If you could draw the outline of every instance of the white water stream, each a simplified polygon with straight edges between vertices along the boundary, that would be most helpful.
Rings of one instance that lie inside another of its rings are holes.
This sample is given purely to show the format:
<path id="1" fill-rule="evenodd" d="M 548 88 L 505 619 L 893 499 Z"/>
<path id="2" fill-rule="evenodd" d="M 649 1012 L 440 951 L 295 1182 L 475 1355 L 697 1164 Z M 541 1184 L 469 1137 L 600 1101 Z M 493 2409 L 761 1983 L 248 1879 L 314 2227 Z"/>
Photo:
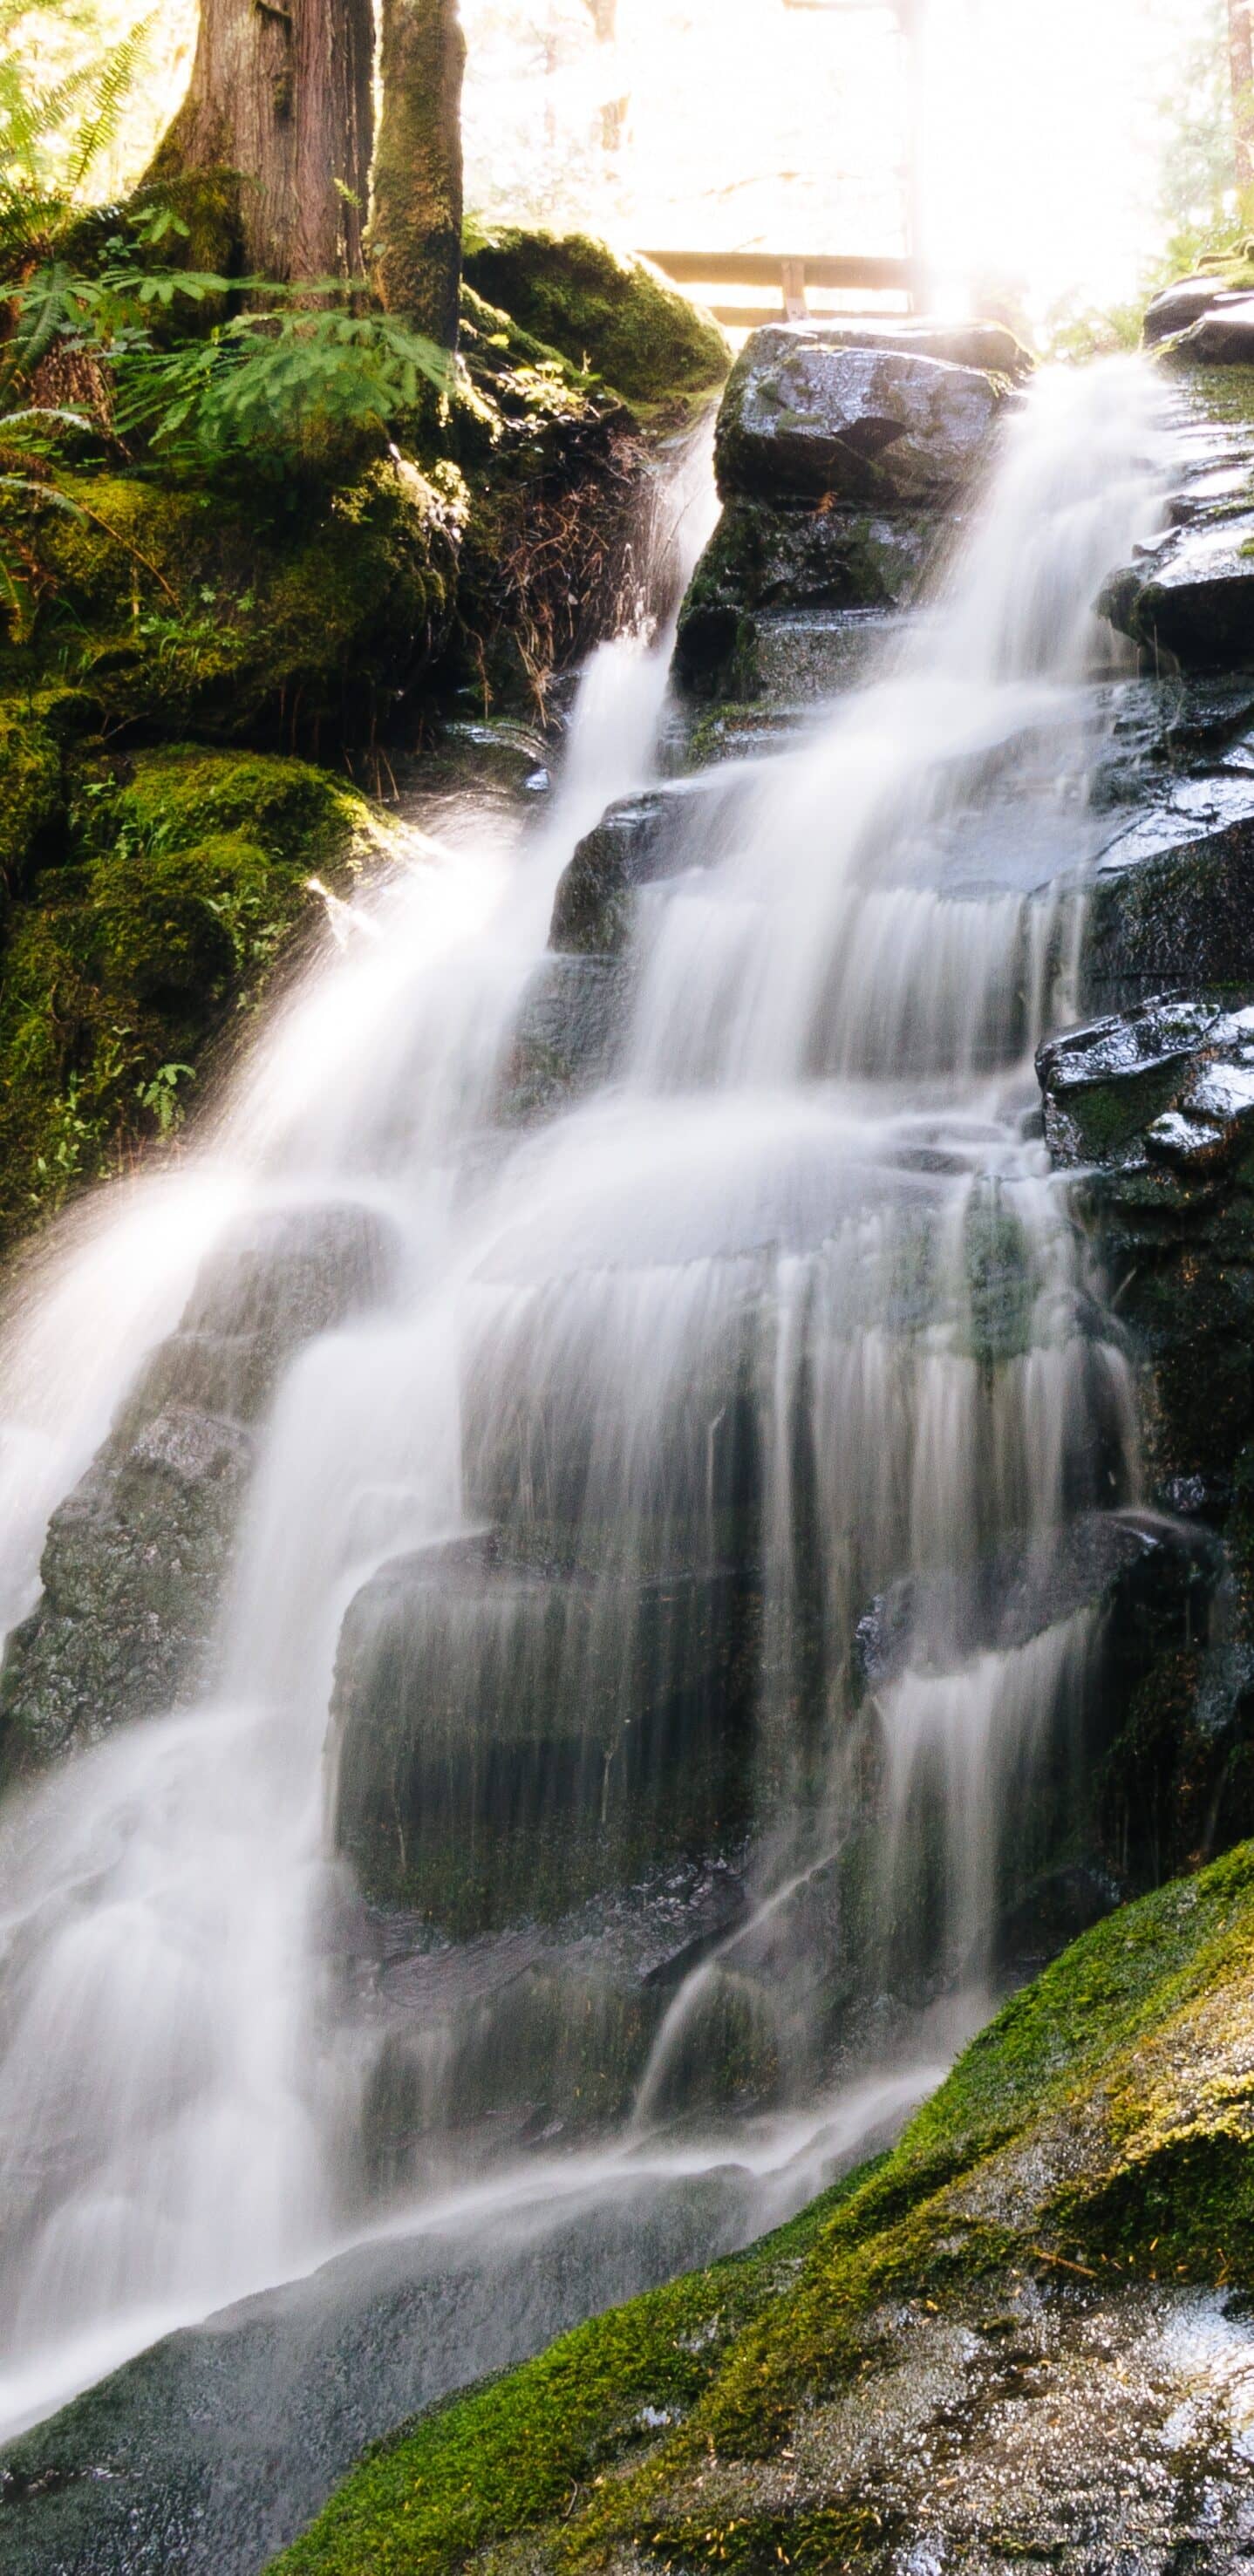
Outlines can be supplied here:
<path id="1" fill-rule="evenodd" d="M 654 775 L 668 652 L 630 638 L 597 654 L 583 682 L 560 784 L 542 823 L 446 817 L 437 848 L 412 835 L 260 1045 L 216 1127 L 176 1171 L 101 1198 L 64 1230 L 23 1286 L 0 1357 L 3 1620 L 32 1606 L 46 1519 L 84 1469 L 145 1357 L 176 1325 L 204 1254 L 242 1214 L 278 1207 L 364 1205 L 395 1233 L 401 1271 L 387 1307 L 306 1347 L 282 1376 L 240 1530 L 209 1701 L 120 1730 L 8 1802 L 0 1820 L 0 2434 L 33 2420 L 163 2331 L 303 2269 L 373 2224 L 358 2145 L 370 2054 L 333 1970 L 343 1872 L 329 1856 L 328 1703 L 342 1618 L 377 1567 L 492 1525 L 520 1558 L 538 1524 L 573 1532 L 582 1581 L 550 1686 L 579 1713 L 609 1669 L 628 1691 L 648 1586 L 725 1562 L 750 1440 L 761 1572 L 752 1763 L 761 1782 L 749 1916 L 690 1976 L 657 2026 L 628 2129 L 607 2147 L 513 2164 L 473 2186 L 484 2202 L 595 2187 L 595 2175 L 743 2158 L 763 2178 L 763 2225 L 813 2189 L 822 2161 L 935 2081 L 934 2046 L 829 2100 L 814 2075 L 813 1969 L 795 1906 L 843 1845 L 858 1767 L 878 1762 L 884 1793 L 870 1876 L 888 1947 L 905 1890 L 928 1881 L 933 1965 L 965 1974 L 995 1903 L 1000 1832 L 1088 1649 L 1082 1616 L 1010 1645 L 964 1639 L 931 1578 L 975 1566 L 1010 1538 L 1031 1562 L 1080 1504 L 1115 1504 L 1135 1492 L 1135 1425 L 1121 1356 L 1077 1320 L 1084 1281 L 1066 1211 L 1027 1128 L 1033 1044 L 1068 1008 L 1090 824 L 1083 800 L 1093 713 L 1083 685 L 1105 649 L 1089 604 L 1152 510 L 1145 392 L 1134 369 L 1039 386 L 940 598 L 886 674 L 807 730 L 795 748 L 692 792 L 679 868 L 642 901 L 627 1032 L 614 1082 L 545 1127 L 490 1138 L 493 1093 L 564 865 L 606 805 Z M 656 2127 L 712 1998 L 766 2017 L 781 2076 L 776 2115 L 679 2146 Z M 866 1716 L 845 1722 L 853 1632 L 870 1600 L 898 1586 L 907 1642 Z M 431 1614 L 430 1670 L 478 1716 L 501 1625 L 466 1639 L 445 1605 Z M 676 1783 L 662 1761 L 632 1776 L 639 1816 L 663 1819 Z"/>

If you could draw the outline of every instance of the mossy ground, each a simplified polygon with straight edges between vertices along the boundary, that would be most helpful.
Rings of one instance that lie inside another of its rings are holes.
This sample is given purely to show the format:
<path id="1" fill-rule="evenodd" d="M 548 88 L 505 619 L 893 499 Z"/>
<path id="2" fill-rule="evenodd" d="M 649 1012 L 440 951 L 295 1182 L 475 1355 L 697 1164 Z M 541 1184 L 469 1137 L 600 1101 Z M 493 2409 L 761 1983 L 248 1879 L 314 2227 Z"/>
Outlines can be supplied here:
<path id="1" fill-rule="evenodd" d="M 873 2488 L 834 2487 L 796 2511 L 771 2505 L 771 2477 L 824 2405 L 871 2417 L 920 2336 L 979 2310 L 983 2322 L 1024 2291 L 1123 2300 L 1181 2284 L 1245 2285 L 1254 2276 L 1254 1849 L 1247 1843 L 1197 1878 L 1174 1884 L 1097 1926 L 1009 2004 L 967 2052 L 894 2151 L 738 2264 L 723 2264 L 583 2327 L 524 2369 L 455 2401 L 368 2455 L 308 2534 L 275 2564 L 289 2576 L 437 2576 L 475 2562 L 501 2571 L 632 2565 L 772 2567 L 874 2565 L 894 2534 Z"/>

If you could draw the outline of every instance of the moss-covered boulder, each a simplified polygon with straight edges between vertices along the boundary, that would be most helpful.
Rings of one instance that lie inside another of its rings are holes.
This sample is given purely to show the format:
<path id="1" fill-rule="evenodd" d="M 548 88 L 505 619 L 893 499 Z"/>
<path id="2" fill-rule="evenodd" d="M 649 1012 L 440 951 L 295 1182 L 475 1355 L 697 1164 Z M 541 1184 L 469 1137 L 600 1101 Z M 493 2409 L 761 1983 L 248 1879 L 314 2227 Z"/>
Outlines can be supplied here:
<path id="1" fill-rule="evenodd" d="M 731 354 L 719 326 L 646 260 L 616 251 L 608 243 L 587 234 L 506 228 L 468 246 L 464 271 L 473 288 L 574 365 L 596 375 L 634 405 L 654 406 L 686 400 L 717 387 L 727 372 Z"/>
<path id="2" fill-rule="evenodd" d="M 1247 1845 L 1197 1879 L 1173 1886 L 1088 1933 L 976 2041 L 894 2151 L 744 2264 L 719 2267 L 583 2327 L 525 2368 L 425 2418 L 367 2456 L 309 2533 L 276 2564 L 288 2576 L 451 2576 L 454 2571 L 725 2570 L 770 2576 L 782 2565 L 896 2576 L 908 2564 L 960 2565 L 1001 2576 L 1028 2565 L 1229 2568 L 1244 2563 L 1253 2536 L 1244 2391 L 1254 2356 L 1248 2289 L 1254 2278 L 1254 1851 Z"/>
<path id="3" fill-rule="evenodd" d="M 310 876 L 335 876 L 387 843 L 382 819 L 348 784 L 308 764 L 274 755 L 173 747 L 79 766 L 65 832 L 14 905 L 8 923 L 0 1013 L 0 1235 L 11 1237 L 146 1135 L 165 1133 L 179 1118 L 204 1055 L 242 999 L 255 997 L 282 943 L 315 905 Z"/>
<path id="4" fill-rule="evenodd" d="M 413 466 L 385 459 L 344 489 L 291 491 L 263 481 L 247 495 L 124 473 L 67 476 L 63 483 L 73 507 L 36 504 L 24 526 L 38 558 L 38 609 L 28 654 L 35 666 L 57 664 L 113 732 L 128 724 L 147 735 L 272 741 L 315 749 L 369 733 L 403 688 L 436 658 L 448 636 L 455 598 L 457 546 L 466 506 L 462 478 L 449 466 L 429 480 Z"/>

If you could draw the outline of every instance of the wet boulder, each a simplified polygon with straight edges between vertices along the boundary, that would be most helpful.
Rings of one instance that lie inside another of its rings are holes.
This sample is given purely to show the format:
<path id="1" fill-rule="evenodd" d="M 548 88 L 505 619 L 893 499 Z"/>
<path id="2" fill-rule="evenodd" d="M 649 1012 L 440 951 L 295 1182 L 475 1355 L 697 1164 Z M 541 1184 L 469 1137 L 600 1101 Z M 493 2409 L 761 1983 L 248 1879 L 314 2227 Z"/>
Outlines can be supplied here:
<path id="1" fill-rule="evenodd" d="M 684 869 L 700 866 L 720 853 L 722 820 L 739 787 L 737 780 L 715 776 L 685 780 L 611 806 L 593 831 L 580 842 L 557 887 L 550 932 L 550 948 L 562 954 L 617 959 L 629 944 L 641 891 Z"/>
<path id="2" fill-rule="evenodd" d="M 370 1209 L 349 1204 L 260 1210 L 236 1226 L 203 1266 L 178 1331 L 156 1350 L 125 1401 L 106 1443 L 50 1523 L 41 1566 L 42 1595 L 35 1609 L 10 1638 L 0 1677 L 0 1765 L 19 1772 L 102 1737 L 114 1724 L 188 1701 L 200 1687 L 241 1510 L 256 1459 L 255 1426 L 290 1355 L 305 1342 L 381 1300 L 397 1275 L 397 1247 L 390 1228 Z"/>
<path id="3" fill-rule="evenodd" d="M 732 372 L 718 422 L 716 466 L 721 494 L 795 498 L 900 507 L 948 507 L 981 465 L 1004 397 L 991 372 L 902 349 L 834 345 L 818 332 L 778 325 L 754 333 Z"/>
<path id="4" fill-rule="evenodd" d="M 728 503 L 683 602 L 676 639 L 676 676 L 692 695 L 786 700 L 796 693 L 792 667 L 763 664 L 763 630 L 767 622 L 799 613 L 828 612 L 879 618 L 908 604 L 915 597 L 935 541 L 935 522 L 925 511 L 835 510 L 804 503 L 790 508 L 772 507 L 758 499 L 738 498 Z M 852 675 L 837 674 L 832 694 Z"/>
<path id="5" fill-rule="evenodd" d="M 1231 1528 L 1232 1477 L 1254 1431 L 1254 1011 L 1186 1001 L 1161 1003 L 1068 1032 L 1046 1044 L 1038 1057 L 1047 1139 L 1056 1165 L 1076 1173 L 1077 1204 L 1113 1291 L 1118 1317 L 1141 1371 L 1148 1465 L 1154 1489 L 1170 1509 L 1191 1495 L 1198 1510 Z"/>
<path id="6" fill-rule="evenodd" d="M 370 1898 L 408 1908 L 459 1937 L 527 1919 L 551 1920 L 597 1892 L 623 1888 L 682 1851 L 715 1853 L 742 1831 L 744 1710 L 738 1709 L 736 1587 L 723 1573 L 678 1573 L 646 1581 L 578 1576 L 509 1561 L 492 1542 L 473 1541 L 396 1560 L 372 1578 L 350 1607 L 340 1637 L 333 1702 L 338 1748 L 336 1837 Z"/>
<path id="7" fill-rule="evenodd" d="M 1233 336 L 1226 365 L 1204 360 L 1193 331 L 1169 346 L 1176 480 L 1168 502 L 1164 532 L 1137 548 L 1132 561 L 1109 579 L 1098 603 L 1102 612 L 1153 659 L 1153 668 L 1208 672 L 1240 669 L 1254 663 L 1254 516 L 1249 503 L 1254 466 L 1254 333 L 1244 360 L 1238 360 Z M 1238 315 L 1230 324 L 1208 318 L 1198 331 L 1249 329 Z M 1254 314 L 1254 298 L 1244 299 Z"/>
<path id="8" fill-rule="evenodd" d="M 1152 347 L 1187 331 L 1224 298 L 1223 279 L 1212 273 L 1197 275 L 1177 281 L 1154 297 L 1147 308 L 1142 335 L 1145 346 Z"/>
<path id="9" fill-rule="evenodd" d="M 714 699 L 765 699 L 785 705 L 849 686 L 853 666 L 839 658 L 829 672 L 803 651 L 804 675 L 789 658 L 787 631 L 765 622 L 810 612 L 892 613 L 913 601 L 940 534 L 988 453 L 990 439 L 1013 385 L 1030 363 L 1012 335 L 994 324 L 836 323 L 770 326 L 753 334 L 731 374 L 718 423 L 715 461 L 724 514 L 690 586 L 679 620 L 675 674 L 689 694 Z"/>
<path id="10" fill-rule="evenodd" d="M 1254 365 L 1254 294 L 1220 293 L 1174 342 L 1170 353 L 1174 364 L 1204 367 Z"/>
<path id="11" fill-rule="evenodd" d="M 1168 656 L 1184 669 L 1219 670 L 1254 662 L 1254 514 L 1247 513 L 1180 527 L 1155 548 L 1147 548 L 1136 564 L 1115 576 L 1101 595 L 1100 608 L 1115 626 L 1148 653 Z"/>
<path id="12" fill-rule="evenodd" d="M 1182 782 L 1111 835 L 1095 875 L 1085 917 L 1081 965 L 1081 1007 L 1131 1007 L 1173 986 L 1241 994 L 1254 987 L 1254 777 L 1236 764 L 1229 771 Z"/>
<path id="13" fill-rule="evenodd" d="M 547 957 L 529 980 L 515 1022 L 499 1086 L 498 1113 L 507 1123 L 520 1124 L 545 1116 L 596 1087 L 609 1070 L 622 1025 L 625 1006 L 624 975 L 619 961 L 602 956 L 558 954 Z"/>

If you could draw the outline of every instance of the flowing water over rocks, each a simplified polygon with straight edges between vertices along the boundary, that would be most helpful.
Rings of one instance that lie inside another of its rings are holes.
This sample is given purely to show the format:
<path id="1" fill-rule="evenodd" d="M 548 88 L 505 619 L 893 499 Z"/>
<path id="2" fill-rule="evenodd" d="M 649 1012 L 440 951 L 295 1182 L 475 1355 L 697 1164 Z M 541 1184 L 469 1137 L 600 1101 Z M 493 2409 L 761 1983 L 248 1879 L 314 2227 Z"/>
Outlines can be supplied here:
<path id="1" fill-rule="evenodd" d="M 1109 834 L 1099 794 L 1124 696 L 1118 649 L 1092 602 L 1155 519 L 1157 429 L 1135 368 L 1040 384 L 1014 418 L 977 357 L 946 415 L 965 478 L 994 419 L 1001 455 L 930 605 L 879 651 L 867 684 L 750 757 L 667 777 L 666 649 L 627 639 L 587 672 L 553 805 L 532 830 L 447 815 L 351 913 L 343 954 L 298 991 L 185 1174 L 130 1193 L 13 1322 L 5 1381 L 40 1491 L 6 1576 L 15 1626 L 0 1686 L 9 1795 L 0 1823 L 1 2424 L 16 2431 L 166 2331 L 311 2268 L 386 2219 L 400 2237 L 472 2176 L 497 2213 L 579 2171 L 583 2230 L 632 2170 L 658 2190 L 657 2243 L 586 2265 L 590 2303 L 756 2232 L 877 2133 L 912 2096 L 1004 1977 L 1020 1975 L 1118 1895 L 1087 1829 L 1096 1779 L 1137 1683 L 1214 1585 L 1170 1520 L 1143 1509 L 1134 1373 L 1042 1139 L 1034 1052 L 1078 1011 L 1087 885 Z M 547 2334 L 581 2304 L 565 2293 L 410 2384 L 392 2363 L 346 2442 Z M 958 468 L 893 487 L 889 437 L 860 469 L 890 513 L 936 502 L 946 545 Z M 675 2153 L 705 2194 L 705 2218 L 667 2220 Z M 48 1384 L 48 1299 L 75 1333 L 66 1385 Z"/>

